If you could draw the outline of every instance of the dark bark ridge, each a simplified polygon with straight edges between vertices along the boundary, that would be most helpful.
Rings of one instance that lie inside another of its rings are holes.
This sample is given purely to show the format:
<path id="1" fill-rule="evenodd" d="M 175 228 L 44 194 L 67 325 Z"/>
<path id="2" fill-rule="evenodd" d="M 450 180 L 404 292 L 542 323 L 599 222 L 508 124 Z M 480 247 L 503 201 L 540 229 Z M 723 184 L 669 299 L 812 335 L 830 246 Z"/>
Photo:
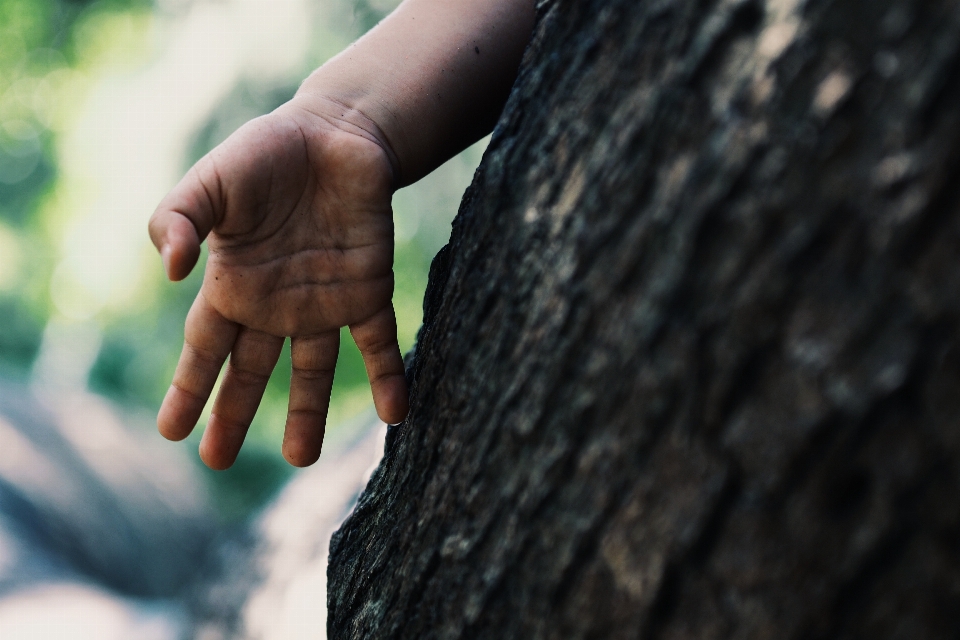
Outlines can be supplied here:
<path id="1" fill-rule="evenodd" d="M 385 459 L 331 546 L 328 630 L 333 638 L 956 638 L 960 632 L 960 219 L 960 5 L 951 1 L 831 0 L 558 0 L 540 5 L 538 26 L 507 107 L 454 225 L 450 242 L 433 263 L 416 355 L 411 363 L 412 407 L 408 421 L 389 434 Z"/>

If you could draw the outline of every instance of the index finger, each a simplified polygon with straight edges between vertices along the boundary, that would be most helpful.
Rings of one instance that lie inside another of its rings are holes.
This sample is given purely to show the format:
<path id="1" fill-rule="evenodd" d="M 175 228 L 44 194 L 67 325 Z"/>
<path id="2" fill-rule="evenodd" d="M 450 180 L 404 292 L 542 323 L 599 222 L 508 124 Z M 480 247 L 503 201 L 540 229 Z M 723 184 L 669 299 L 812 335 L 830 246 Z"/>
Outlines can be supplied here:
<path id="1" fill-rule="evenodd" d="M 169 440 L 181 440 L 189 435 L 199 419 L 225 360 L 231 351 L 238 335 L 239 325 L 226 319 L 210 305 L 201 292 L 194 301 L 185 323 L 185 342 L 172 383 L 162 403 L 157 420 L 159 432 Z"/>

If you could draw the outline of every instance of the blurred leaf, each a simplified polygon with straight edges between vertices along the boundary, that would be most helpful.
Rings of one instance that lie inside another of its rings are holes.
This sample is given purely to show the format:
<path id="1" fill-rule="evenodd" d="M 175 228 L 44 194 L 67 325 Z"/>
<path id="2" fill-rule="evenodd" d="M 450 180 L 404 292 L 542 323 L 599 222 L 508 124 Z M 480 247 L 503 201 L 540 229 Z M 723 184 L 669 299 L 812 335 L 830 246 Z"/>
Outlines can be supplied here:
<path id="1" fill-rule="evenodd" d="M 25 379 L 41 343 L 43 330 L 42 318 L 22 299 L 3 295 L 0 299 L 0 318 L 3 318 L 3 327 L 0 331 L 0 371 L 6 379 Z"/>
<path id="2" fill-rule="evenodd" d="M 279 447 L 275 450 L 256 446 L 246 446 L 241 451 L 235 463 L 230 469 L 223 471 L 213 471 L 204 467 L 204 475 L 212 491 L 215 503 L 218 507 L 218 513 L 222 521 L 228 524 L 239 523 L 250 515 L 252 508 L 265 504 L 294 472 L 294 468 L 289 466 L 279 454 Z"/>

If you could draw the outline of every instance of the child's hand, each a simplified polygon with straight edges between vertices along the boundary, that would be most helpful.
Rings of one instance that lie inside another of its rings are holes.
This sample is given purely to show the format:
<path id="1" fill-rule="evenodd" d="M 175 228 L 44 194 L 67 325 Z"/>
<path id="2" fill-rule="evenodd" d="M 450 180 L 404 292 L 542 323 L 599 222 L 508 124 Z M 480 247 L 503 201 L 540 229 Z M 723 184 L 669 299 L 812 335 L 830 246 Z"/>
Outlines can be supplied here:
<path id="1" fill-rule="evenodd" d="M 393 188 L 416 181 L 492 128 L 510 90 L 535 17 L 534 0 L 404 0 L 397 9 L 354 44 L 311 74 L 292 101 L 271 114 L 251 122 L 199 162 L 161 204 L 151 220 L 150 231 L 171 280 L 183 279 L 197 262 L 201 242 L 209 236 L 209 255 L 202 288 L 187 318 L 184 351 L 158 417 L 160 433 L 171 439 L 184 439 L 197 422 L 227 355 L 232 356 L 200 446 L 202 459 L 213 468 L 226 468 L 234 461 L 286 336 L 291 336 L 293 371 L 283 452 L 296 465 L 312 464 L 320 452 L 341 327 L 348 325 L 365 361 L 379 417 L 393 424 L 406 418 L 408 399 L 392 304 L 393 230 L 390 203 Z"/>
<path id="2" fill-rule="evenodd" d="M 388 423 L 403 421 L 409 406 L 392 302 L 393 223 L 390 204 L 394 179 L 386 145 L 379 144 L 376 128 L 334 102 L 308 112 L 294 100 L 271 114 L 248 123 L 198 163 L 163 201 L 150 221 L 151 238 L 161 254 L 167 274 L 173 280 L 183 279 L 196 263 L 204 237 L 208 240 L 209 254 L 202 287 L 186 319 L 184 349 L 158 417 L 159 431 L 173 441 L 186 437 L 195 426 L 228 354 L 230 361 L 199 449 L 203 460 L 212 468 L 227 468 L 234 462 L 286 337 L 291 337 L 293 370 L 283 452 L 288 462 L 300 466 L 312 463 L 319 457 L 338 348 L 340 327 L 348 325 L 365 361 L 379 417 Z"/>

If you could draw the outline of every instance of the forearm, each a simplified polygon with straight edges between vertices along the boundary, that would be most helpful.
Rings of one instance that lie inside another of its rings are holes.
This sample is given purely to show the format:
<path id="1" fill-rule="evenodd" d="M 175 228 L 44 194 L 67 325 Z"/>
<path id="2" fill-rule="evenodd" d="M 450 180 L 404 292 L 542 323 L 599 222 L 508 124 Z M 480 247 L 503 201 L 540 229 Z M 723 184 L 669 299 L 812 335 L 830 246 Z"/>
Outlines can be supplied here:
<path id="1" fill-rule="evenodd" d="M 534 21 L 533 0 L 405 0 L 396 11 L 354 44 L 312 74 L 303 84 L 294 101 L 307 108 L 327 109 L 334 103 L 354 111 L 354 123 L 364 127 L 363 119 L 371 120 L 375 130 L 369 132 L 381 139 L 392 156 L 397 186 L 409 185 L 493 128 L 511 87 Z"/>

